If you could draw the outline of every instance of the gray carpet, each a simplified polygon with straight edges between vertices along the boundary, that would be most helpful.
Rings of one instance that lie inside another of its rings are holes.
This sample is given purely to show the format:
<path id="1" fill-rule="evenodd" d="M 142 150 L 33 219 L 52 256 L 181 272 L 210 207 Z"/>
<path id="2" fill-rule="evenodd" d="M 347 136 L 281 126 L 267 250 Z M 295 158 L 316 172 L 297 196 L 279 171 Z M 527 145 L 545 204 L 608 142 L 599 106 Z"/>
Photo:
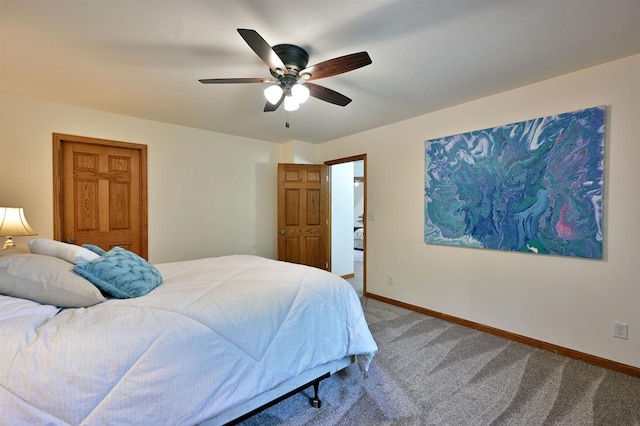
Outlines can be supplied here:
<path id="1" fill-rule="evenodd" d="M 311 388 L 241 423 L 245 426 L 258 425 L 534 425 L 590 425 L 607 426 L 640 425 L 640 379 L 631 377 L 487 334 L 370 299 L 362 298 L 363 307 L 372 332 L 379 346 L 379 352 L 374 359 L 367 380 L 354 365 L 323 381 L 320 386 L 321 409 L 311 408 L 308 399 L 313 394 Z"/>
<path id="2" fill-rule="evenodd" d="M 359 296 L 363 296 L 363 250 L 354 250 L 354 277 L 348 280 L 352 285 L 356 291 Z"/>

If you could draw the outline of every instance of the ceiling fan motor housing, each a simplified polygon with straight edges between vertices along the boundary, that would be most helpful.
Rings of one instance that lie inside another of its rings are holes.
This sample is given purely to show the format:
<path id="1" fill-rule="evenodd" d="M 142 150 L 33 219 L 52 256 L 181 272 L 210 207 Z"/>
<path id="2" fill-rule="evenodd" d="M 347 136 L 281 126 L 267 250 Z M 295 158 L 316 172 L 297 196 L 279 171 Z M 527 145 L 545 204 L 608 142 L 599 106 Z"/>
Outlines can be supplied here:
<path id="1" fill-rule="evenodd" d="M 306 68 L 309 60 L 309 55 L 304 49 L 298 46 L 289 44 L 280 44 L 272 47 L 273 51 L 278 55 L 287 68 L 288 72 L 292 74 L 296 77 L 300 71 Z M 271 74 L 276 78 L 280 78 L 281 76 L 273 70 L 270 70 Z"/>

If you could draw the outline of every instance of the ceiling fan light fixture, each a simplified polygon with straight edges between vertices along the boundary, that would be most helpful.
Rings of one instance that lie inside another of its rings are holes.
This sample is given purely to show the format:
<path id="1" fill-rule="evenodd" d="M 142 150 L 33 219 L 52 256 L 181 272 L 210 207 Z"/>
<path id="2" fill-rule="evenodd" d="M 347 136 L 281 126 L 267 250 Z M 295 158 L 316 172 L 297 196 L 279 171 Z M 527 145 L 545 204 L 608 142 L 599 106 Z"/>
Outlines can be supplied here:
<path id="1" fill-rule="evenodd" d="M 291 89 L 291 94 L 294 100 L 299 104 L 301 104 L 307 101 L 310 93 L 308 88 L 305 86 L 301 84 L 295 84 Z"/>
<path id="2" fill-rule="evenodd" d="M 309 53 L 304 48 L 291 44 L 280 44 L 272 46 L 263 39 L 257 31 L 251 29 L 237 28 L 238 33 L 259 58 L 269 67 L 269 72 L 273 78 L 222 78 L 202 79 L 198 80 L 204 84 L 264 83 L 271 85 L 264 91 L 267 102 L 264 108 L 264 112 L 274 112 L 284 103 L 287 111 L 294 111 L 311 96 L 323 101 L 343 107 L 350 103 L 351 99 L 335 91 L 323 86 L 308 82 L 352 71 L 373 63 L 367 52 L 359 52 L 330 59 L 308 67 Z"/>
<path id="3" fill-rule="evenodd" d="M 294 111 L 298 109 L 299 105 L 292 96 L 286 96 L 284 100 L 284 109 L 287 111 Z"/>
<path id="4" fill-rule="evenodd" d="M 272 105 L 276 105 L 279 102 L 283 92 L 281 87 L 278 85 L 272 85 L 270 86 L 264 90 L 264 94 L 268 102 L 272 104 Z"/>

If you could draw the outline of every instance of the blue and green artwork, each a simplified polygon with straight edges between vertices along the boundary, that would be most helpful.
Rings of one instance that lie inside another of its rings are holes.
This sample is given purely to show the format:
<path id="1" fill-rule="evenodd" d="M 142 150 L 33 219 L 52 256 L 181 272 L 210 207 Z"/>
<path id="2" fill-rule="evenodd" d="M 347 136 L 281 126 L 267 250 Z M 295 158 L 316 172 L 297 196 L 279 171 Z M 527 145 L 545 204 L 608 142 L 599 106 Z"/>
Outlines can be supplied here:
<path id="1" fill-rule="evenodd" d="M 425 221 L 424 238 L 427 243 L 601 259 L 603 250 L 603 180 L 605 121 L 605 106 L 592 108 L 425 141 Z"/>

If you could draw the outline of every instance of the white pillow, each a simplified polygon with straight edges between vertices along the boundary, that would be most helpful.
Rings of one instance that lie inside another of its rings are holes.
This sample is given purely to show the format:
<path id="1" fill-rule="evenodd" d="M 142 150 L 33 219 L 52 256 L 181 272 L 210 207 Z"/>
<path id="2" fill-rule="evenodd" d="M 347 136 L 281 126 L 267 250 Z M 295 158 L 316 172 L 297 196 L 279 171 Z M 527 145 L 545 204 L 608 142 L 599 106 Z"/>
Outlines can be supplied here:
<path id="1" fill-rule="evenodd" d="M 28 242 L 28 245 L 31 253 L 49 256 L 53 256 L 67 261 L 77 265 L 85 263 L 99 258 L 99 255 L 83 247 L 77 245 L 64 243 L 59 241 L 48 239 L 35 239 Z"/>
<path id="2" fill-rule="evenodd" d="M 73 265 L 61 259 L 55 257 L 32 254 L 25 254 L 0 258 L 0 294 L 34 301 L 44 304 L 66 308 L 75 307 L 88 307 L 106 300 L 98 288 L 72 271 Z"/>

